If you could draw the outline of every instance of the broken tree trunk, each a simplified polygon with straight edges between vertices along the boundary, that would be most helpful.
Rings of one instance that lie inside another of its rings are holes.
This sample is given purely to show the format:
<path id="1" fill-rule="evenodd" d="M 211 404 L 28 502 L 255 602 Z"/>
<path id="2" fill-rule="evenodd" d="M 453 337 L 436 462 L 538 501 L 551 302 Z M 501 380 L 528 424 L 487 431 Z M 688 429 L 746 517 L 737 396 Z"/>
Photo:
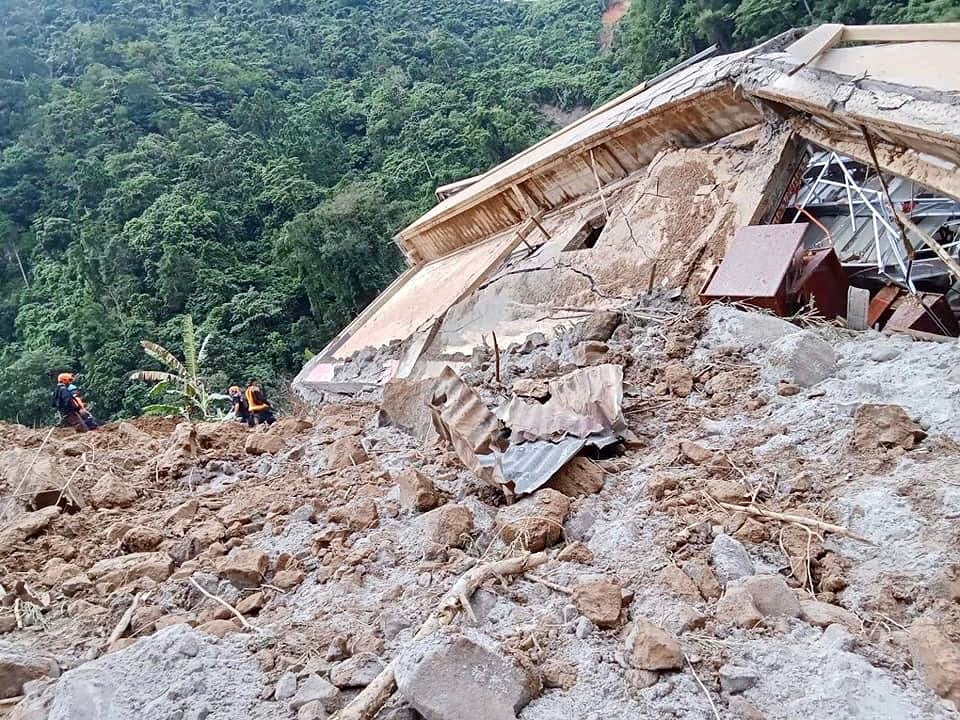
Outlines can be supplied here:
<path id="1" fill-rule="evenodd" d="M 473 615 L 469 604 L 470 596 L 489 578 L 519 575 L 546 562 L 548 558 L 546 553 L 540 552 L 477 565 L 462 575 L 453 586 L 441 599 L 436 608 L 422 625 L 414 637 L 415 640 L 428 636 L 444 626 L 451 624 L 461 611 Z M 338 712 L 331 716 L 330 720 L 369 720 L 376 715 L 393 693 L 396 687 L 394 672 L 395 661 L 391 661 L 369 685 L 352 701 Z"/>

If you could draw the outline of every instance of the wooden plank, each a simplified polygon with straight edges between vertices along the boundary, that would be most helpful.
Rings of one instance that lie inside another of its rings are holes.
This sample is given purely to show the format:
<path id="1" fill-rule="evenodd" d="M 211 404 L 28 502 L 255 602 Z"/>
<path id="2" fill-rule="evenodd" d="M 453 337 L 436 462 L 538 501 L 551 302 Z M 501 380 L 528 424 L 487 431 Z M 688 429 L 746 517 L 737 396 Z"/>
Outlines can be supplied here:
<path id="1" fill-rule="evenodd" d="M 959 339 L 954 337 L 920 331 L 909 329 L 903 329 L 889 330 L 885 329 L 883 332 L 887 335 L 906 335 L 916 340 L 922 341 L 946 343 L 956 344 L 960 343 Z"/>
<path id="2" fill-rule="evenodd" d="M 896 215 L 907 229 L 919 237 L 937 256 L 947 267 L 956 278 L 960 281 L 960 266 L 944 247 L 920 228 L 913 223 L 901 210 L 895 209 Z"/>
<path id="3" fill-rule="evenodd" d="M 900 294 L 900 288 L 893 285 L 882 288 L 870 302 L 867 320 L 868 327 L 874 327 L 883 315 L 891 306 Z"/>
<path id="4" fill-rule="evenodd" d="M 852 26 L 843 26 L 841 42 L 960 42 L 960 23 L 923 23 L 921 24 L 896 24 Z M 910 58 L 905 55 L 904 62 L 910 62 Z"/>
<path id="5" fill-rule="evenodd" d="M 795 57 L 801 63 L 796 67 L 787 74 L 792 74 L 811 62 L 823 52 L 840 43 L 844 33 L 844 26 L 840 24 L 822 24 L 796 41 L 787 48 L 786 52 Z"/>

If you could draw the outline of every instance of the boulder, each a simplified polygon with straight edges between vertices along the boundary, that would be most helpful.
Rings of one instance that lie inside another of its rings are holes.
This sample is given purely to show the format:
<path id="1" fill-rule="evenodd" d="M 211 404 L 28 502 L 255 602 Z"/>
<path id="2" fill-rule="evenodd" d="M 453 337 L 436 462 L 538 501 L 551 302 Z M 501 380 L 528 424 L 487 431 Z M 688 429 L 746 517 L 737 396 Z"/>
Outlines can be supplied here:
<path id="1" fill-rule="evenodd" d="M 159 475 L 174 477 L 179 476 L 183 470 L 195 460 L 199 452 L 196 429 L 194 425 L 188 422 L 182 422 L 176 426 L 169 440 L 167 449 L 163 452 L 158 460 L 157 471 Z"/>
<path id="2" fill-rule="evenodd" d="M 551 488 L 542 488 L 531 495 L 522 499 L 513 505 L 501 508 L 497 516 L 497 521 L 500 528 L 500 537 L 507 543 L 516 543 L 521 547 L 534 552 L 542 550 L 558 541 L 563 531 L 563 523 L 570 509 L 570 501 L 567 496 Z"/>
<path id="3" fill-rule="evenodd" d="M 95 508 L 125 508 L 133 504 L 137 499 L 137 491 L 128 484 L 111 473 L 107 473 L 99 479 L 90 492 L 90 501 Z"/>
<path id="4" fill-rule="evenodd" d="M 10 523 L 6 524 L 0 531 L 0 554 L 5 555 L 11 551 L 13 546 L 39 534 L 48 527 L 50 523 L 60 515 L 60 508 L 54 505 L 43 508 L 34 512 L 26 512 L 21 514 Z"/>
<path id="5" fill-rule="evenodd" d="M 235 587 L 242 588 L 256 587 L 261 584 L 263 576 L 267 570 L 269 563 L 267 554 L 259 549 L 251 548 L 235 548 L 225 557 L 219 561 L 217 569 L 220 576 L 230 581 Z"/>
<path id="6" fill-rule="evenodd" d="M 918 618 L 909 628 L 909 645 L 914 664 L 927 684 L 937 695 L 951 701 L 956 709 L 960 709 L 960 648 L 947 637 L 943 633 L 936 625 Z"/>
<path id="7" fill-rule="evenodd" d="M 578 610 L 598 627 L 603 628 L 613 628 L 619 624 L 622 604 L 622 593 L 619 584 L 606 580 L 594 580 L 590 581 L 582 581 L 576 584 L 573 589 L 572 599 Z"/>
<path id="8" fill-rule="evenodd" d="M 711 545 L 711 558 L 716 575 L 722 585 L 726 586 L 731 581 L 754 574 L 755 570 L 751 559 L 744 546 L 740 542 L 726 534 L 718 534 L 714 539 Z"/>
<path id="9" fill-rule="evenodd" d="M 129 552 L 151 552 L 156 550 L 161 544 L 164 538 L 163 534 L 158 530 L 145 526 L 135 526 L 127 531 L 123 536 L 121 543 L 123 548 Z"/>
<path id="10" fill-rule="evenodd" d="M 326 457 L 327 461 L 326 466 L 328 470 L 337 470 L 355 466 L 367 462 L 369 458 L 358 435 L 350 435 L 334 441 L 327 449 Z"/>
<path id="11" fill-rule="evenodd" d="M 610 339 L 616 329 L 622 322 L 623 318 L 620 312 L 613 311 L 598 311 L 593 313 L 583 322 L 577 326 L 577 332 L 580 339 L 586 341 L 598 341 L 605 342 Z"/>
<path id="12" fill-rule="evenodd" d="M 469 509 L 462 505 L 448 503 L 426 513 L 419 518 L 416 524 L 421 531 L 425 541 L 447 548 L 456 547 L 461 547 L 469 540 L 474 528 L 473 516 Z"/>
<path id="13" fill-rule="evenodd" d="M 598 492 L 604 487 L 605 471 L 598 465 L 587 458 L 578 456 L 566 463 L 548 482 L 545 487 L 553 489 L 569 497 L 578 497 Z"/>
<path id="14" fill-rule="evenodd" d="M 53 658 L 25 647 L 21 645 L 0 641 L 0 700 L 21 695 L 25 683 L 43 678 L 59 676 L 59 667 Z"/>
<path id="15" fill-rule="evenodd" d="M 768 360 L 779 375 L 802 387 L 811 387 L 831 376 L 837 368 L 837 356 L 832 346 L 812 331 L 804 330 L 786 336 L 774 342 L 767 352 Z"/>
<path id="16" fill-rule="evenodd" d="M 635 622 L 628 639 L 628 645 L 630 649 L 630 664 L 634 669 L 652 671 L 675 670 L 681 669 L 683 665 L 683 655 L 679 642 L 670 634 L 661 628 L 643 619 L 639 619 Z"/>
<path id="17" fill-rule="evenodd" d="M 927 436 L 920 426 L 908 416 L 902 407 L 894 405 L 864 404 L 857 408 L 854 418 L 853 446 L 860 451 L 873 451 L 881 448 L 885 449 L 897 447 L 910 450 Z"/>
<path id="18" fill-rule="evenodd" d="M 477 633 L 439 632 L 416 641 L 401 652 L 395 664 L 395 675 L 398 689 L 404 700 L 427 720 L 460 720 L 482 716 L 484 720 L 515 720 L 516 716 L 540 690 L 538 680 L 502 653 L 492 640 Z"/>
<path id="19" fill-rule="evenodd" d="M 90 580 L 96 583 L 102 582 L 119 587 L 142 578 L 148 578 L 158 583 L 163 583 L 173 572 L 173 561 L 166 552 L 138 552 L 101 560 L 88 570 L 86 574 Z"/>
<path id="20" fill-rule="evenodd" d="M 408 466 L 396 476 L 395 481 L 400 491 L 400 502 L 403 507 L 419 512 L 425 512 L 436 508 L 439 504 L 439 497 L 432 480 L 413 468 Z"/>

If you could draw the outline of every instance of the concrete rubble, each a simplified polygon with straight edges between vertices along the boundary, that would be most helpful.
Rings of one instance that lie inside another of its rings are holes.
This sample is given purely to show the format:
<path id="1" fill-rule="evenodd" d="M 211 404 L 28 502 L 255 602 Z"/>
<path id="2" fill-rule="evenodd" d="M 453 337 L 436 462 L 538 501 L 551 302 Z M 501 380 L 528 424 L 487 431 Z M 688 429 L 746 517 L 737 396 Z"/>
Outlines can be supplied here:
<path id="1" fill-rule="evenodd" d="M 709 57 L 674 71 L 472 182 L 397 236 L 412 267 L 311 362 L 292 387 L 312 404 L 268 428 L 148 417 L 110 425 L 84 436 L 0 424 L 0 716 L 19 720 L 143 718 L 462 719 L 761 718 L 765 720 L 948 720 L 960 712 L 960 348 L 949 332 L 945 295 L 952 268 L 926 241 L 915 278 L 900 275 L 893 254 L 874 259 L 841 281 L 857 254 L 891 238 L 870 235 L 881 192 L 863 136 L 842 130 L 853 122 L 873 140 L 899 210 L 953 248 L 927 201 L 957 198 L 956 177 L 939 166 L 959 156 L 950 90 L 903 83 L 903 68 L 888 61 L 910 36 L 907 30 L 872 29 L 891 41 L 860 46 L 861 55 L 830 42 L 882 42 L 862 28 L 792 31 L 739 56 Z M 754 258 L 779 263 L 778 273 L 716 273 L 726 257 L 736 258 L 738 230 L 755 228 L 790 254 Z M 768 295 L 725 292 L 698 304 L 712 277 L 770 281 Z M 804 245 L 807 231 L 783 227 L 805 211 L 844 242 Z M 851 216 L 823 177 L 866 194 Z M 931 38 L 909 41 L 928 60 Z"/>

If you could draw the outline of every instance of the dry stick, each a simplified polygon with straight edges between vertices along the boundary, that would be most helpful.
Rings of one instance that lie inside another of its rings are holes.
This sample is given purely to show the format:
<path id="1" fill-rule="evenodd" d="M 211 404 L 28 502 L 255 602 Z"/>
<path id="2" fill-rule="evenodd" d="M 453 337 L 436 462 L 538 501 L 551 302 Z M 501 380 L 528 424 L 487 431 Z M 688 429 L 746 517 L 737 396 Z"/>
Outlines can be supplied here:
<path id="1" fill-rule="evenodd" d="M 526 577 L 530 580 L 550 589 L 554 590 L 563 594 L 569 595 L 573 595 L 573 589 L 569 587 L 550 581 L 538 575 L 528 573 Z"/>
<path id="2" fill-rule="evenodd" d="M 255 632 L 262 632 L 259 628 L 249 623 L 245 617 L 231 605 L 222 599 L 204 589 L 192 576 L 189 582 L 195 587 L 205 596 L 213 600 L 227 609 L 240 620 L 242 626 Z"/>
<path id="3" fill-rule="evenodd" d="M 546 562 L 548 558 L 547 554 L 540 552 L 478 565 L 463 574 L 439 602 L 436 608 L 419 629 L 413 639 L 420 639 L 433 633 L 443 626 L 451 624 L 459 612 L 469 609 L 469 598 L 483 582 L 492 577 L 521 574 Z M 394 661 L 390 662 L 370 684 L 350 703 L 332 716 L 329 720 L 371 720 L 395 691 Z"/>
<path id="4" fill-rule="evenodd" d="M 146 592 L 136 594 L 130 605 L 123 614 L 111 633 L 106 642 L 104 647 L 109 648 L 112 644 L 118 640 L 130 624 L 134 614 L 141 601 L 146 599 L 150 593 Z"/>
<path id="5" fill-rule="evenodd" d="M 876 545 L 872 541 L 856 534 L 844 527 L 800 515 L 780 513 L 763 508 L 755 504 L 744 505 L 722 502 L 708 495 L 710 499 L 722 507 L 729 510 L 744 512 L 751 515 L 773 519 L 798 524 L 803 526 L 812 527 L 863 542 L 870 545 Z"/>
<path id="6" fill-rule="evenodd" d="M 699 685 L 708 701 L 712 710 L 716 720 L 721 720 L 721 717 L 707 689 L 700 679 L 693 666 L 689 658 L 686 654 L 682 654 L 687 663 L 698 685 Z"/>
<path id="7" fill-rule="evenodd" d="M 501 378 L 501 363 L 500 352 L 497 339 L 495 332 L 491 331 L 495 361 L 495 377 L 498 385 L 502 385 Z"/>

